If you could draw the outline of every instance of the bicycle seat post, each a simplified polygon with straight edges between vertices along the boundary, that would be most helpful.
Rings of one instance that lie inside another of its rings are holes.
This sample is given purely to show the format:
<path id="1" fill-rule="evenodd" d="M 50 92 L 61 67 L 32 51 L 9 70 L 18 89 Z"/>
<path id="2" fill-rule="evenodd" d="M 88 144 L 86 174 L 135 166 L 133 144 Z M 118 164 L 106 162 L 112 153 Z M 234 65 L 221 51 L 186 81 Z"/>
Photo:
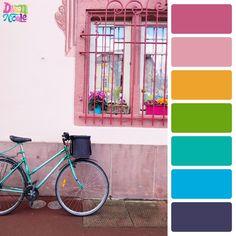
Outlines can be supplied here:
<path id="1" fill-rule="evenodd" d="M 25 153 L 23 146 L 23 143 L 18 144 L 20 145 L 20 152 L 17 153 L 20 154 L 21 154 L 23 158 L 23 161 L 25 166 L 25 170 L 28 175 L 29 175 L 29 168 Z M 31 180 L 32 179 L 28 178 L 29 183 L 31 184 Z"/>
<path id="2" fill-rule="evenodd" d="M 20 144 L 20 152 L 17 153 L 20 154 L 21 154 L 23 158 L 26 158 L 25 153 L 23 146 L 23 144 Z"/>

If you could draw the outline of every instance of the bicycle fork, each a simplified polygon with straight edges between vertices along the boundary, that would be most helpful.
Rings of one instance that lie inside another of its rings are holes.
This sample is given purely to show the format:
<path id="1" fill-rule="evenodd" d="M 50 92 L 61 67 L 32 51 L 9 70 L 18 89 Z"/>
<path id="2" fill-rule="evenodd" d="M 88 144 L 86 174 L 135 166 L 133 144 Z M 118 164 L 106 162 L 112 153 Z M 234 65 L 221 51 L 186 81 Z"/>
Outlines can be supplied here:
<path id="1" fill-rule="evenodd" d="M 72 163 L 69 159 L 70 166 L 72 173 L 72 174 L 79 186 L 82 191 L 84 189 L 84 185 L 80 182 L 74 170 L 74 168 L 76 168 L 75 164 L 76 166 L 76 163 Z"/>

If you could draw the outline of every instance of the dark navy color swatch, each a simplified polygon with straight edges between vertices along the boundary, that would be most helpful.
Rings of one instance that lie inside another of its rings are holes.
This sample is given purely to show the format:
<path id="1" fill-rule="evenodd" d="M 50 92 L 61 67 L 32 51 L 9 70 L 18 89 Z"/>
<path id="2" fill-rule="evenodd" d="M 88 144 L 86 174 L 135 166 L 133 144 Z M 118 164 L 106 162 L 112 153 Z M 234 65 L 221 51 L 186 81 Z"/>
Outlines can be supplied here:
<path id="1" fill-rule="evenodd" d="M 189 232 L 193 232 L 198 231 L 207 232 L 232 231 L 232 204 L 230 203 L 219 202 L 215 203 L 211 202 L 190 202 L 186 203 L 181 202 L 177 203 L 172 203 L 172 208 L 171 219 L 172 231 Z"/>

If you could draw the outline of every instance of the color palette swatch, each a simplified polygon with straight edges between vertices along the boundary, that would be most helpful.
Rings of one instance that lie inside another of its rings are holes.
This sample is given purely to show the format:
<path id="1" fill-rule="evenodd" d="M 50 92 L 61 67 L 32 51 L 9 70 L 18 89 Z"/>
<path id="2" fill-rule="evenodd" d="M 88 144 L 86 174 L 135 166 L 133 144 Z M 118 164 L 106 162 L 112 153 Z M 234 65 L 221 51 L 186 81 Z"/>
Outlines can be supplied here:
<path id="1" fill-rule="evenodd" d="M 192 100 L 228 100 L 232 98 L 232 72 L 228 70 L 174 70 L 171 75 L 173 91 L 172 89 L 172 99 L 179 100 L 191 99 Z"/>
<path id="2" fill-rule="evenodd" d="M 215 137 L 209 136 L 179 136 L 177 137 L 172 137 L 171 144 L 171 154 L 172 152 L 171 161 L 172 165 L 177 166 L 228 166 L 232 165 L 232 138 L 229 136 L 213 136 Z"/>
<path id="3" fill-rule="evenodd" d="M 227 202 L 214 203 L 210 202 L 194 202 L 182 203 L 172 203 L 171 209 L 172 213 L 172 231 L 178 231 L 182 232 L 187 231 L 187 232 L 192 231 L 198 232 L 197 231 L 203 232 L 201 231 L 209 232 L 207 231 L 214 232 L 223 232 L 232 230 L 232 204 Z"/>
<path id="4" fill-rule="evenodd" d="M 232 32 L 232 6 L 226 4 L 220 5 L 214 4 L 216 5 L 208 4 L 204 5 L 196 4 L 178 4 L 172 5 L 172 13 L 171 11 L 172 16 L 171 27 L 172 33 L 177 34 L 205 34 L 203 33 L 210 34 L 228 34 Z"/>
<path id="5" fill-rule="evenodd" d="M 171 109 L 171 173 L 171 232 L 224 232 L 232 230 L 232 166 L 232 106 L 231 102 L 232 96 L 232 40 L 231 36 L 232 28 L 232 6 L 228 4 L 172 4 L 171 9 L 171 64 L 172 68 L 171 77 L 171 97 L 170 101 Z"/>
<path id="6" fill-rule="evenodd" d="M 218 170 L 216 169 L 177 169 L 172 171 L 172 176 L 171 174 L 172 182 L 172 187 L 171 191 L 172 195 L 172 198 L 177 199 L 230 199 L 232 196 L 232 174 L 231 170 L 223 169 Z"/>
<path id="7" fill-rule="evenodd" d="M 172 132 L 231 132 L 232 128 L 232 104 L 215 104 L 172 104 L 172 113 L 171 118 Z"/>
<path id="8" fill-rule="evenodd" d="M 181 67 L 181 66 L 186 67 L 227 67 L 232 65 L 232 42 L 231 38 L 225 37 L 224 38 L 220 37 L 206 37 L 202 38 L 196 37 L 180 37 L 176 38 L 172 38 L 172 59 L 171 57 L 172 66 Z"/>

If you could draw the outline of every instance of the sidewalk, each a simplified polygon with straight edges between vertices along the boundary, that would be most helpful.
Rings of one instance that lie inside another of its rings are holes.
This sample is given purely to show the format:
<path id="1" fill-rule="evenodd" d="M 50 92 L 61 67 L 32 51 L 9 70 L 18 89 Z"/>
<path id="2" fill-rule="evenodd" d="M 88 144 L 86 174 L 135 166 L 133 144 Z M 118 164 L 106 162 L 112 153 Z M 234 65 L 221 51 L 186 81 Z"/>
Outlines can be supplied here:
<path id="1" fill-rule="evenodd" d="M 126 236 L 167 236 L 167 207 L 165 201 L 130 201 L 116 200 L 108 201 L 101 210 L 94 215 L 82 218 L 71 216 L 62 209 L 58 209 L 58 205 L 55 201 L 55 198 L 41 198 L 35 206 L 35 207 L 40 206 L 40 202 L 46 204 L 44 207 L 37 209 L 30 209 L 26 201 L 15 211 L 9 215 L 0 217 L 0 236 L 22 235 L 26 236 L 30 235 L 39 236 L 55 236 L 96 236 L 117 236 L 115 235 Z M 48 206 L 55 208 L 51 210 Z"/>

